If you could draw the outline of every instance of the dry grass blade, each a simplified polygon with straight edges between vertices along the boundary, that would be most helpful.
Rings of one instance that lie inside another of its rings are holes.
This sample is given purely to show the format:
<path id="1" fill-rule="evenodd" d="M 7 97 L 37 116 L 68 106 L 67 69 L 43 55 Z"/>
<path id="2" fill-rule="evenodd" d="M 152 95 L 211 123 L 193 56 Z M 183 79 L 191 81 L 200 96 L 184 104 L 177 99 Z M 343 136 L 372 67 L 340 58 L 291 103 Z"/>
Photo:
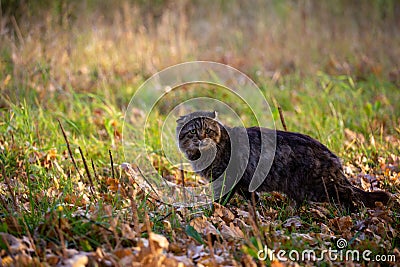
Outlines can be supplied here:
<path id="1" fill-rule="evenodd" d="M 63 134 L 64 139 L 66 143 L 68 152 L 70 156 L 72 162 L 75 168 L 78 173 L 79 176 L 82 183 L 84 183 L 84 181 L 83 177 L 80 172 L 78 168 L 74 157 L 72 153 L 68 139 L 64 129 L 59 119 L 58 118 L 58 122 Z"/>
<path id="2" fill-rule="evenodd" d="M 272 100 L 274 104 L 274 105 L 278 110 L 280 118 L 280 120 L 282 124 L 284 130 L 287 131 L 287 128 L 283 113 L 283 111 L 280 105 L 275 98 L 275 97 L 272 96 Z"/>
<path id="3" fill-rule="evenodd" d="M 109 152 L 110 162 L 112 174 L 112 178 L 115 179 L 115 177 L 114 166 L 112 154 L 110 149 Z"/>
<path id="4" fill-rule="evenodd" d="M 283 113 L 283 111 L 280 105 L 278 105 L 278 110 L 280 117 L 281 122 L 283 127 L 286 132 L 287 130 L 287 128 Z"/>
<path id="5" fill-rule="evenodd" d="M 328 203 L 332 203 L 330 201 L 330 197 L 328 192 L 327 189 L 326 184 L 323 177 L 321 179 L 324 187 L 325 193 L 327 197 L 328 201 Z"/>
<path id="6" fill-rule="evenodd" d="M 79 150 L 81 157 L 82 158 L 86 173 L 87 173 L 88 179 L 90 183 L 90 190 L 92 197 L 92 199 L 96 201 L 97 200 L 95 196 L 94 189 L 94 185 L 90 172 L 83 153 L 81 147 L 79 147 Z"/>
<path id="7" fill-rule="evenodd" d="M 92 158 L 91 160 L 91 164 L 94 175 L 94 176 L 97 182 L 99 180 L 98 173 L 97 175 L 96 169 Z"/>

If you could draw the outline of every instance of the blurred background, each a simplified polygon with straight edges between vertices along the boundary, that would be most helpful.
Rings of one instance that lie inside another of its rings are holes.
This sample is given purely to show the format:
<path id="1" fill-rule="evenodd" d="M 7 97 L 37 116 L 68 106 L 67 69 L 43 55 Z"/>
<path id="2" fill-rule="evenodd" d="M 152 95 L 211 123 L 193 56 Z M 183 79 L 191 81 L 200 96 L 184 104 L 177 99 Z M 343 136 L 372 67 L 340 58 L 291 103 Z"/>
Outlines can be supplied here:
<path id="1" fill-rule="evenodd" d="M 56 0 L 1 0 L 0 27 L 0 81 L 2 93 L 18 98 L 18 91 L 24 88 L 34 89 L 39 95 L 51 94 L 59 90 L 97 91 L 126 89 L 122 94 L 128 97 L 142 81 L 163 68 L 188 60 L 207 60 L 225 63 L 237 68 L 256 80 L 260 77 L 278 82 L 284 75 L 293 74 L 302 76 L 314 75 L 319 71 L 332 75 L 348 74 L 359 80 L 373 75 L 398 84 L 400 75 L 400 2 L 396 0 L 350 1 L 345 0 L 313 1 L 274 0 L 266 1 L 255 0 L 245 1 L 170 1 L 166 0 L 146 1 L 110 1 L 94 0 L 78 1 Z"/>

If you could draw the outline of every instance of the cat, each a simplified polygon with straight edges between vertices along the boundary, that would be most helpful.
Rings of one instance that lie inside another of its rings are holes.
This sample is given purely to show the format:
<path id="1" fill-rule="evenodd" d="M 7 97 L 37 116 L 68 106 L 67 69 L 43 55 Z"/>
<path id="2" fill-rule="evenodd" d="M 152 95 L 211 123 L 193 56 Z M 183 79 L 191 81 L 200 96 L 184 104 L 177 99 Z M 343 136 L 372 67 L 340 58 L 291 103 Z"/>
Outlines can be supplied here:
<path id="1" fill-rule="evenodd" d="M 320 202 L 328 202 L 332 201 L 337 204 L 350 209 L 354 209 L 354 204 L 362 204 L 367 207 L 374 207 L 377 201 L 388 204 L 391 198 L 390 194 L 383 191 L 367 192 L 352 185 L 344 174 L 340 159 L 324 145 L 309 136 L 299 133 L 275 130 L 258 127 L 229 127 L 218 121 L 216 112 L 197 111 L 180 117 L 177 121 L 176 134 L 179 148 L 191 162 L 194 170 L 200 175 L 211 181 L 225 174 L 229 177 L 239 173 L 239 178 L 237 184 L 233 186 L 230 198 L 236 190 L 246 198 L 251 200 L 250 185 L 255 173 L 261 173 L 263 178 L 256 192 L 266 192 L 277 191 L 285 194 L 299 206 L 305 201 Z M 267 147 L 276 143 L 276 149 L 265 150 L 261 149 L 261 141 L 266 141 Z M 257 165 L 261 165 L 260 171 L 257 169 Z M 270 162 L 270 167 L 266 163 Z"/>

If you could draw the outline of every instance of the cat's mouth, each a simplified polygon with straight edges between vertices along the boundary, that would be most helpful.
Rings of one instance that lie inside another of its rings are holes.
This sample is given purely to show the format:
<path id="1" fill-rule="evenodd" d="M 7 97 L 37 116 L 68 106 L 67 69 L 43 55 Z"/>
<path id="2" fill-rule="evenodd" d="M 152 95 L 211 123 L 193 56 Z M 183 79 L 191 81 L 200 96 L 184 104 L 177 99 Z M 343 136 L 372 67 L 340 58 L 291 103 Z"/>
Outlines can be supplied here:
<path id="1" fill-rule="evenodd" d="M 207 150 L 211 148 L 215 145 L 213 141 L 211 139 L 207 138 L 206 139 L 200 140 L 200 142 L 198 144 L 198 148 L 201 150 Z"/>

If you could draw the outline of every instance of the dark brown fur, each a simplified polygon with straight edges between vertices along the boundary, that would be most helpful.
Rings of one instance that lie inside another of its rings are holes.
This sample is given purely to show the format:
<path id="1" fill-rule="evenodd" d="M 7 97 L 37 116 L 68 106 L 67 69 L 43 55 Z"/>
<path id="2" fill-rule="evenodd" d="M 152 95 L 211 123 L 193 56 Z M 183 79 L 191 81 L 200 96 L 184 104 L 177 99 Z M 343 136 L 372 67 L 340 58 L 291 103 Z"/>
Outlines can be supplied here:
<path id="1" fill-rule="evenodd" d="M 354 203 L 362 203 L 368 207 L 374 207 L 377 200 L 386 205 L 390 199 L 390 195 L 384 191 L 366 192 L 352 185 L 345 176 L 339 158 L 324 145 L 312 138 L 304 134 L 281 131 L 276 131 L 276 150 L 274 156 L 267 153 L 261 153 L 261 137 L 268 141 L 275 140 L 274 131 L 269 129 L 257 127 L 243 128 L 230 128 L 217 121 L 215 112 L 204 112 L 200 111 L 182 117 L 178 120 L 177 133 L 180 148 L 190 160 L 197 160 L 200 156 L 199 144 L 203 142 L 208 143 L 213 142 L 217 147 L 216 156 L 211 165 L 204 169 L 196 171 L 204 177 L 210 180 L 223 174 L 227 167 L 231 156 L 236 158 L 237 162 L 247 162 L 242 177 L 233 190 L 240 190 L 248 199 L 250 195 L 248 189 L 256 167 L 258 163 L 273 159 L 272 165 L 262 184 L 258 187 L 257 191 L 262 192 L 278 191 L 284 193 L 299 205 L 305 201 L 325 202 L 330 201 L 352 209 Z M 249 155 L 248 161 L 236 152 L 231 154 L 231 142 L 239 145 L 238 151 L 242 151 L 241 145 L 244 130 L 250 140 Z M 196 170 L 199 166 L 193 166 Z"/>

